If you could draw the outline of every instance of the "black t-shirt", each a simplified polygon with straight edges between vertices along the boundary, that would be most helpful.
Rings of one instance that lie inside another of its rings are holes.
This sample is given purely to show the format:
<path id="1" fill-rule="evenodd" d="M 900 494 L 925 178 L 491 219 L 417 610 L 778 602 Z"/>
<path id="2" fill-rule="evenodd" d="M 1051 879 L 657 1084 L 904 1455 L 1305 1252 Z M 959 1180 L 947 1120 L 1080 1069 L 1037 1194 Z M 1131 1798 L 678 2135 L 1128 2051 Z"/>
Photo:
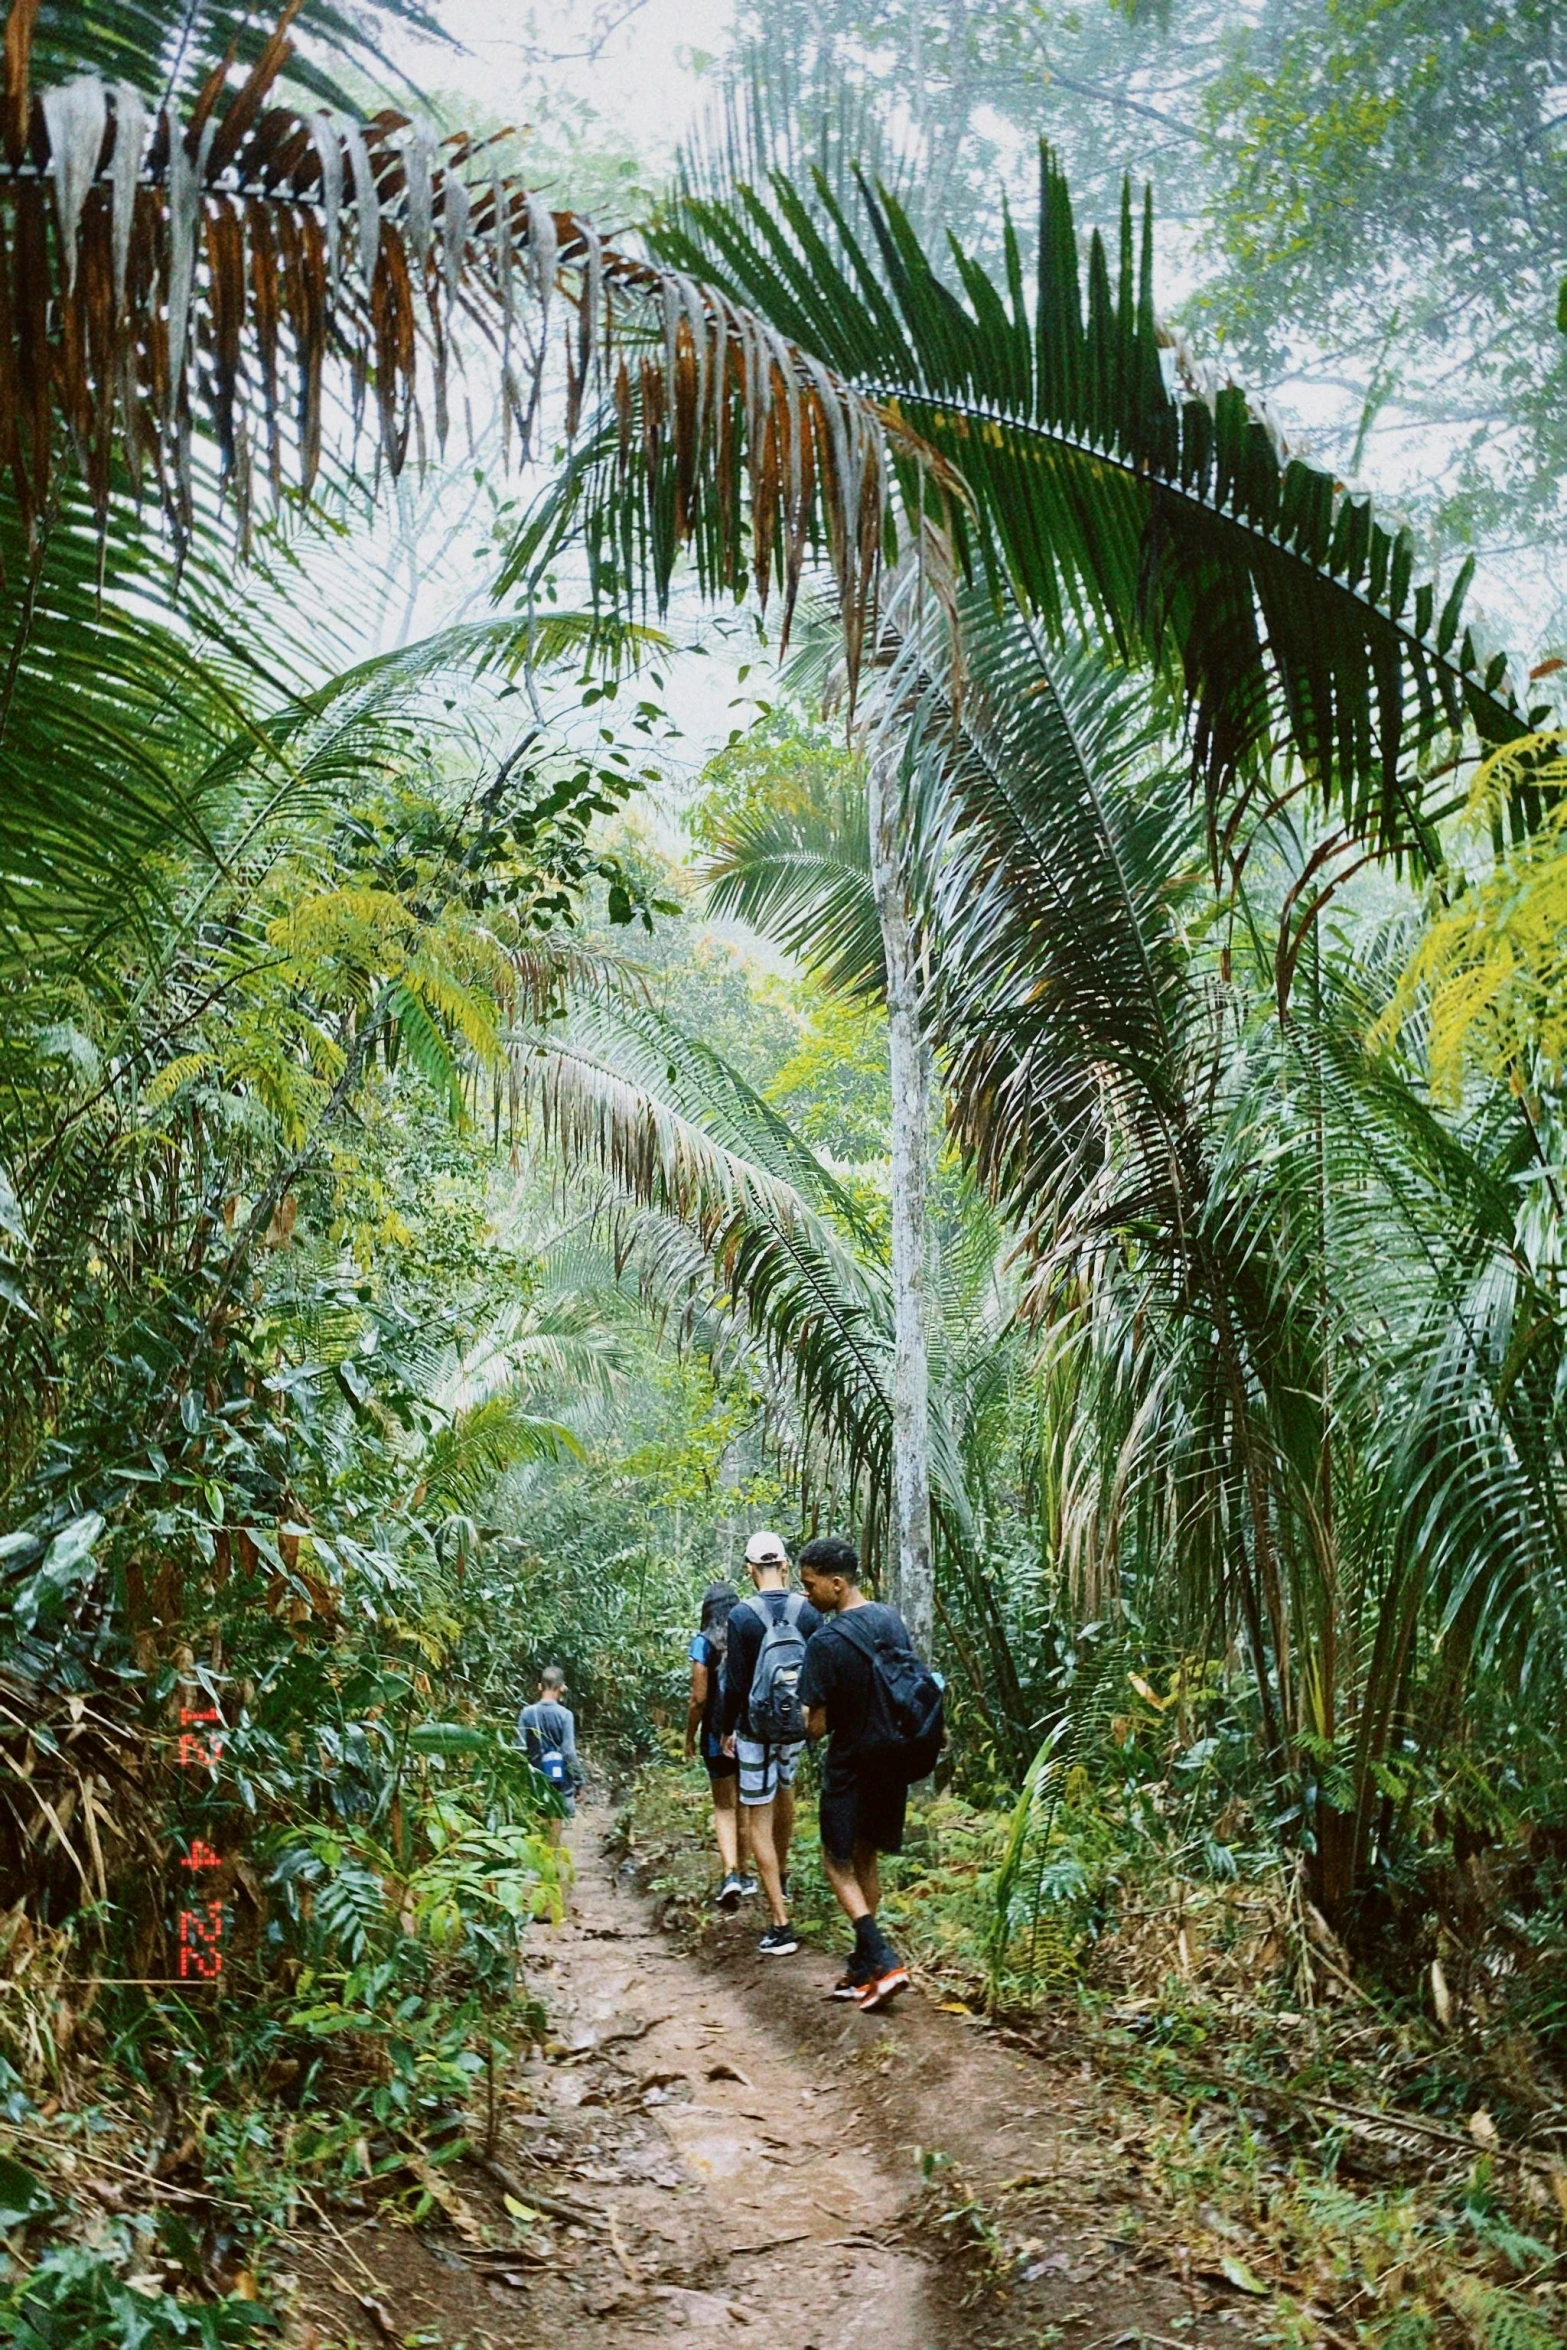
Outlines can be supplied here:
<path id="1" fill-rule="evenodd" d="M 736 1605 L 728 1617 L 721 1714 L 722 1731 L 726 1737 L 740 1725 L 748 1707 L 752 1681 L 764 1634 L 764 1613 L 768 1623 L 780 1621 L 791 1594 L 784 1590 L 763 1590 Z M 811 1639 L 824 1620 L 809 1601 L 801 1600 L 796 1622 L 809 1659 Z"/>
<path id="2" fill-rule="evenodd" d="M 842 1630 L 837 1616 L 829 1617 L 808 1646 L 799 1690 L 800 1702 L 807 1709 L 824 1706 L 829 1737 L 828 1766 L 830 1773 L 854 1763 L 873 1703 L 874 1669 L 870 1658 L 855 1642 L 866 1635 L 884 1636 L 907 1646 L 909 1635 L 899 1612 L 881 1603 L 869 1602 L 853 1612 L 857 1630 L 853 1636 Z"/>

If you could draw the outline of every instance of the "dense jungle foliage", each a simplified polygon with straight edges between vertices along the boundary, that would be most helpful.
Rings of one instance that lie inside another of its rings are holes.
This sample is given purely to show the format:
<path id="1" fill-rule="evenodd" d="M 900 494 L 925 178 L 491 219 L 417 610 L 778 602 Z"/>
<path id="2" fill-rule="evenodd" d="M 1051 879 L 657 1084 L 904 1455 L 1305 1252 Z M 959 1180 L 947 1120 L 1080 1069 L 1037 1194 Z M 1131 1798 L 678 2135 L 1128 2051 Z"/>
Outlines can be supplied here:
<path id="1" fill-rule="evenodd" d="M 1015 2019 L 1066 2004 L 1106 2063 L 1212 2114 L 1160 2157 L 1170 2195 L 1243 2212 L 1301 2339 L 1525 2350 L 1560 2338 L 1567 2215 L 1567 1350 L 1560 657 L 1564 55 L 1544 5 L 741 5 L 706 117 L 666 177 L 569 100 L 536 36 L 526 104 L 554 204 L 606 201 L 605 239 L 526 195 L 531 149 L 405 86 L 442 10 L 304 0 L 285 23 L 212 0 L 10 10 L 0 224 L 0 2052 L 0 2342 L 127 2349 L 267 2334 L 289 2226 L 372 2177 L 414 2217 L 450 2207 L 449 2164 L 495 2132 L 497 2077 L 546 2023 L 518 1969 L 567 1889 L 550 1794 L 512 1727 L 545 1662 L 566 1666 L 587 1751 L 671 1890 L 700 1895 L 699 1829 L 674 1771 L 696 1599 L 757 1525 L 852 1528 L 883 1588 L 918 1599 L 899 1472 L 917 1352 L 935 1633 L 954 1735 L 893 1897 L 944 1993 Z M 91 2209 L 71 2165 L 87 2141 L 127 2190 Z"/>

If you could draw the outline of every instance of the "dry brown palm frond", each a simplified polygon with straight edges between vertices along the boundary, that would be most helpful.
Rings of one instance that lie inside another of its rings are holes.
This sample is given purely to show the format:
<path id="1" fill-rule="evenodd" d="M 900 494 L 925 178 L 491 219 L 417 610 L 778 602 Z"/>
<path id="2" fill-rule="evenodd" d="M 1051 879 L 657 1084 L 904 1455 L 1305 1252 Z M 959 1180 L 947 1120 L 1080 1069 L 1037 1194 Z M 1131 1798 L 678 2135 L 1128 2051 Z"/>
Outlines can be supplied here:
<path id="1" fill-rule="evenodd" d="M 341 410 L 347 463 L 363 416 L 373 417 L 376 461 L 394 475 L 425 441 L 420 394 L 429 386 L 436 441 L 446 436 L 449 376 L 465 329 L 486 345 L 499 369 L 503 408 L 525 447 L 538 419 L 558 319 L 568 431 L 590 403 L 611 421 L 606 442 L 663 562 L 695 541 L 709 586 L 793 593 L 808 549 L 828 552 L 854 657 L 874 601 L 890 492 L 884 422 L 873 403 L 729 297 L 610 245 L 576 212 L 550 210 L 464 132 L 446 139 L 390 109 L 363 123 L 270 103 L 297 0 L 243 82 L 214 75 L 185 122 L 172 102 L 154 110 L 132 86 L 87 75 L 37 95 L 28 74 L 35 0 L 11 0 L 0 90 L 0 460 L 30 531 L 46 516 L 64 439 L 105 516 L 118 464 L 156 479 L 178 538 L 192 527 L 191 434 L 214 435 L 243 539 L 258 458 L 279 495 L 287 457 L 308 494 Z"/>

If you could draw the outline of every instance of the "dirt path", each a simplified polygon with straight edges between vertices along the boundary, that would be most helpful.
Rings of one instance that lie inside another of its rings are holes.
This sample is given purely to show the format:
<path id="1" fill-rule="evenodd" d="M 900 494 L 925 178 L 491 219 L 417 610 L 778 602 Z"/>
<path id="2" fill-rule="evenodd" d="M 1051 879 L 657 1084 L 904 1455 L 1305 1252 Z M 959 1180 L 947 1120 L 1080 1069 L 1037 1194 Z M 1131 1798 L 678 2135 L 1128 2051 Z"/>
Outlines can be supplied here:
<path id="1" fill-rule="evenodd" d="M 1012 2054 L 987 2033 L 911 1994 L 887 2015 L 867 2017 L 821 1996 L 840 1962 L 818 1951 L 772 1961 L 755 1955 L 756 1919 L 735 1921 L 698 1954 L 678 1949 L 608 1850 L 609 1814 L 588 1806 L 572 1833 L 577 1876 L 568 1923 L 541 1940 L 529 1978 L 548 2003 L 556 2038 L 506 2088 L 500 2166 L 519 2203 L 535 2197 L 530 2250 L 512 2256 L 483 2249 L 513 2235 L 497 2176 L 466 2166 L 447 2241 L 368 2218 L 345 2225 L 333 2249 L 338 2290 L 314 2307 L 367 2343 L 409 2338 L 497 2350 L 568 2338 L 575 2350 L 627 2350 L 651 2340 L 766 2342 L 769 2350 L 948 2350 L 1153 2343 L 1210 2350 L 1251 2340 L 1251 2310 L 1213 2280 L 1172 2275 L 1167 2247 L 1154 2244 L 1116 2116 L 1089 2068 L 1071 2060 Z M 921 2173 L 917 2149 L 938 2154 L 934 2191 Z M 1006 2213 L 1006 2239 L 985 2229 L 992 2204 Z"/>

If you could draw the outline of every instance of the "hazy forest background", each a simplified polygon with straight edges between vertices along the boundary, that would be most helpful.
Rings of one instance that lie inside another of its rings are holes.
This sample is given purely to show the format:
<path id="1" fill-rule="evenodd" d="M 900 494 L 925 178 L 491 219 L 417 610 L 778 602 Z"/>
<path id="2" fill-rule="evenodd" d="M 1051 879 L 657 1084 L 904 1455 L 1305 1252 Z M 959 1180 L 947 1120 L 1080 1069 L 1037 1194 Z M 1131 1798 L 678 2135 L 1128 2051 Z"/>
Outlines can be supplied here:
<path id="1" fill-rule="evenodd" d="M 273 2325 L 272 2246 L 299 2182 L 328 2197 L 372 2168 L 428 2213 L 510 2053 L 545 2025 L 514 1973 L 563 1896 L 544 1791 L 510 1733 L 539 1666 L 566 1664 L 593 1760 L 674 1891 L 700 1894 L 698 1793 L 675 1767 L 696 1598 L 755 1526 L 852 1528 L 949 1676 L 954 1740 L 897 1878 L 893 1914 L 944 1998 L 1013 2018 L 1058 2007 L 1167 2125 L 1150 2156 L 1173 2209 L 1227 2215 L 1288 2339 L 1528 2350 L 1561 2339 L 1567 2212 L 1567 1337 L 1562 655 L 1567 652 L 1567 52 L 1548 0 L 735 0 L 732 9 L 302 0 L 286 23 L 216 0 L 19 0 L 9 13 L 0 190 L 0 2022 L 0 2343 L 236 2342 Z M 91 2127 L 148 2173 L 221 2192 L 239 2216 L 218 2236 L 76 2201 L 68 2150 Z"/>

